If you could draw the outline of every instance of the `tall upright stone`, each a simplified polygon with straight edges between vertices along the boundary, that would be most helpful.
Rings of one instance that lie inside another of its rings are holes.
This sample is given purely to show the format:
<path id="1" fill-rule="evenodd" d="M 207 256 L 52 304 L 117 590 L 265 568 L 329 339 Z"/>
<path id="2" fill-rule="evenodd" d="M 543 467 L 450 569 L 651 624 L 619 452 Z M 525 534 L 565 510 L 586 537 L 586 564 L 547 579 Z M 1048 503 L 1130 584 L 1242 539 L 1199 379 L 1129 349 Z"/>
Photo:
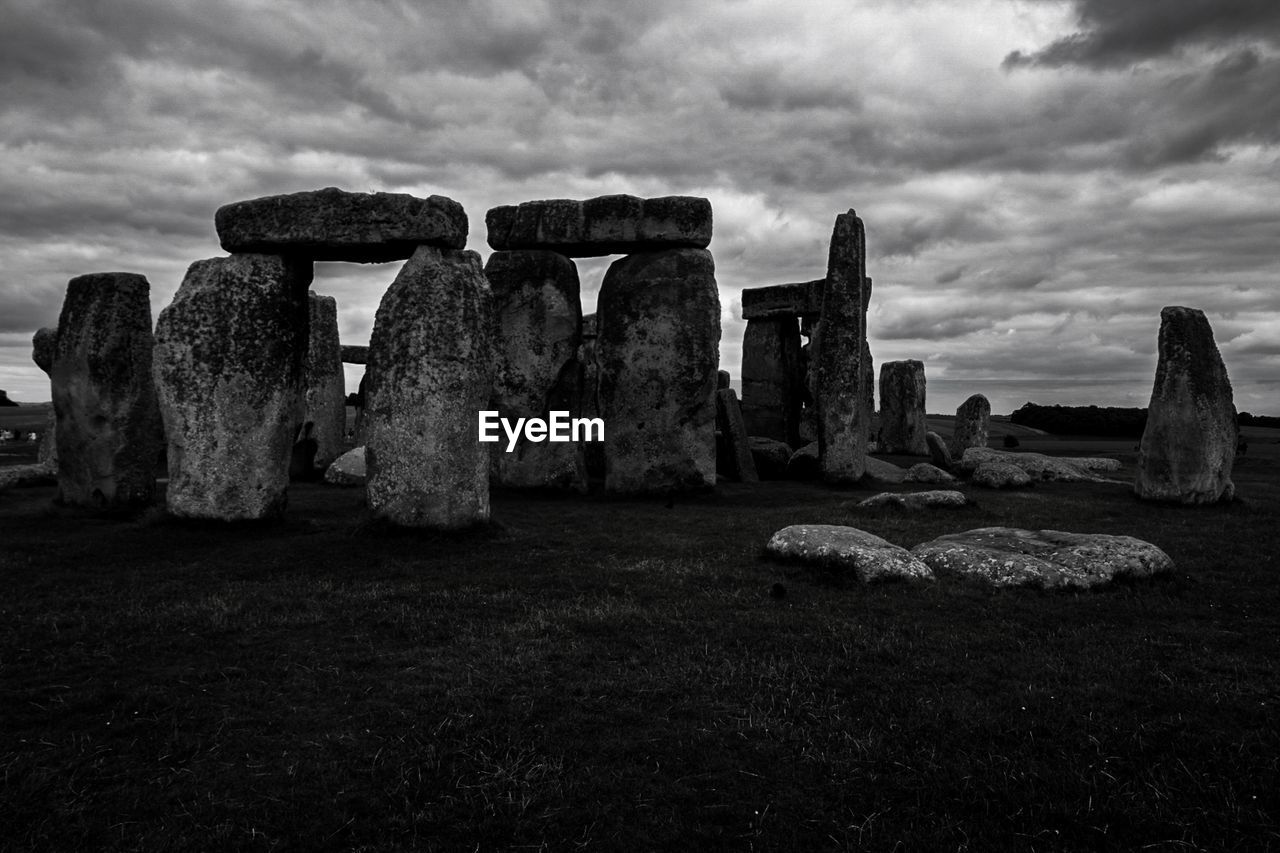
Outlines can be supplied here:
<path id="1" fill-rule="evenodd" d="M 1231 384 L 1207 319 L 1201 310 L 1175 306 L 1162 308 L 1158 345 L 1158 362 L 1146 426 L 1140 448 L 1134 492 L 1141 499 L 1188 504 L 1203 504 L 1232 499 L 1235 490 L 1231 476 L 1237 442 L 1237 424 Z"/>
<path id="2" fill-rule="evenodd" d="M 309 337 L 304 370 L 304 421 L 314 424 L 311 436 L 315 439 L 317 448 L 314 462 L 317 467 L 324 469 L 346 450 L 345 374 L 338 326 L 336 301 L 334 297 L 319 295 L 311 291 L 308 295 L 309 321 Z"/>
<path id="3" fill-rule="evenodd" d="M 794 447 L 800 444 L 800 423 L 804 396 L 799 325 L 796 316 L 748 319 L 743 341 L 742 360 L 742 415 L 748 434 L 783 441 Z"/>
<path id="4" fill-rule="evenodd" d="M 47 375 L 51 373 L 57 334 L 56 328 L 45 327 L 38 330 L 34 335 L 32 357 L 34 363 Z M 39 445 L 37 459 L 38 463 L 56 471 L 57 454 L 56 427 L 56 414 L 52 405 L 48 411 L 45 427 Z"/>
<path id="5" fill-rule="evenodd" d="M 880 380 L 880 448 L 882 452 L 925 456 L 930 454 L 926 439 L 925 377 L 924 366 L 920 360 L 885 362 L 881 367 Z"/>
<path id="6" fill-rule="evenodd" d="M 384 295 L 378 309 L 369 348 L 365 412 L 368 507 L 375 516 L 401 526 L 440 529 L 461 528 L 489 520 L 489 472 L 491 444 L 478 441 L 478 412 L 489 408 L 494 368 L 492 293 L 477 253 L 422 246 L 412 255 Z"/>
<path id="7" fill-rule="evenodd" d="M 228 520 L 253 520 L 277 516 L 285 510 L 291 449 L 303 416 L 303 371 L 308 342 L 308 288 L 313 277 L 310 261 L 276 255 L 239 254 L 194 262 L 169 306 L 162 311 L 157 322 L 154 361 L 157 390 L 168 443 L 169 481 L 166 500 L 170 513 L 182 517 Z"/>
<path id="8" fill-rule="evenodd" d="M 547 419 L 552 411 L 569 412 L 571 416 L 580 416 L 582 371 L 578 358 L 582 321 L 579 280 L 575 264 L 566 256 L 551 251 L 495 251 L 488 259 L 484 272 L 493 290 L 497 360 L 493 404 L 501 416 L 514 424 L 518 418 Z M 491 473 L 494 484 L 518 488 L 569 488 L 585 492 L 587 482 L 583 447 L 578 443 L 545 441 L 531 442 L 523 434 L 515 448 L 508 453 L 505 440 L 492 451 Z"/>
<path id="9" fill-rule="evenodd" d="M 152 371 L 153 340 L 148 281 L 138 274 L 114 272 L 79 276 L 69 281 L 53 346 L 50 376 L 56 423 L 59 501 L 72 505 L 108 508 L 144 506 L 154 500 L 157 463 L 160 458 L 161 434 Z"/>
<path id="10" fill-rule="evenodd" d="M 711 253 L 701 249 L 674 249 L 630 255 L 614 262 L 605 275 L 599 296 L 599 400 L 605 424 L 606 490 L 615 493 L 661 493 L 714 486 L 716 474 L 714 393 L 717 385 L 720 306 Z"/>
<path id="11" fill-rule="evenodd" d="M 821 317 L 812 343 L 814 364 L 820 466 L 824 480 L 831 483 L 852 483 L 861 478 L 865 470 L 869 414 L 866 410 L 861 361 L 865 339 L 865 233 L 863 224 L 852 209 L 837 216 L 830 247 L 826 282 L 823 292 Z"/>
<path id="12" fill-rule="evenodd" d="M 963 458 L 965 450 L 974 447 L 986 448 L 988 442 L 990 411 L 990 403 L 983 394 L 973 394 L 957 408 L 953 435 L 948 447 L 951 456 L 956 459 Z"/>
<path id="13" fill-rule="evenodd" d="M 715 395 L 717 411 L 717 427 L 721 436 L 717 461 L 720 471 L 740 482 L 749 483 L 758 482 L 759 478 L 753 457 L 749 436 L 746 430 L 739 402 L 733 388 L 717 388 Z"/>

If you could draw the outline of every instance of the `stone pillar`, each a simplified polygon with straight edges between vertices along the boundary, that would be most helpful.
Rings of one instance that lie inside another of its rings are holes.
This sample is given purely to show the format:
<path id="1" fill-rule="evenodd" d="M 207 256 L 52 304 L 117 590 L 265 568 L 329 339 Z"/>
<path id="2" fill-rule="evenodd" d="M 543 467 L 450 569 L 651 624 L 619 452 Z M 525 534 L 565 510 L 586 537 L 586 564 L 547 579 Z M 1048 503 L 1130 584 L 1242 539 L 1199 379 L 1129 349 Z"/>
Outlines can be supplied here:
<path id="1" fill-rule="evenodd" d="M 1183 307 L 1166 307 L 1162 310 L 1158 344 L 1159 356 L 1146 427 L 1141 442 L 1134 492 L 1141 499 L 1199 505 L 1232 499 L 1235 490 L 1231 477 L 1237 443 L 1237 425 L 1232 388 L 1206 316 L 1201 310 Z"/>
<path id="2" fill-rule="evenodd" d="M 928 456 L 929 452 L 926 439 L 925 376 L 923 363 L 916 359 L 883 363 L 880 375 L 880 418 L 881 452 Z"/>
<path id="3" fill-rule="evenodd" d="M 102 273 L 79 276 L 70 280 L 53 342 L 50 375 L 56 422 L 59 500 L 66 504 L 103 508 L 136 507 L 151 503 L 155 494 L 156 468 L 160 459 L 161 432 L 152 373 L 153 339 L 149 298 L 149 284 L 143 276 L 129 273 Z M 49 343 L 38 339 L 41 349 Z"/>
<path id="4" fill-rule="evenodd" d="M 489 407 L 494 369 L 492 294 L 476 252 L 420 246 L 402 269 L 380 302 L 369 347 L 365 414 L 368 507 L 374 515 L 400 526 L 436 529 L 461 528 L 489 520 L 489 483 L 490 444 L 478 441 L 478 413 Z"/>
<path id="5" fill-rule="evenodd" d="M 581 367 L 578 360 L 582 321 L 579 280 L 575 263 L 563 255 L 549 251 L 494 251 L 484 270 L 493 291 L 498 372 L 494 385 L 493 408 L 514 424 L 518 418 L 548 418 L 550 411 L 567 411 L 573 416 L 581 416 Z M 568 488 L 585 492 L 587 484 L 582 444 L 543 441 L 532 442 L 523 437 L 510 453 L 505 439 L 492 448 L 491 476 L 495 485 L 520 488 Z"/>
<path id="6" fill-rule="evenodd" d="M 963 459 L 964 451 L 972 447 L 986 448 L 988 442 L 990 403 L 984 395 L 976 394 L 966 399 L 956 411 L 955 426 L 952 439 L 948 447 L 952 459 Z"/>
<path id="7" fill-rule="evenodd" d="M 796 317 L 772 317 L 748 320 L 743 340 L 742 371 L 742 415 L 748 434 L 783 441 L 794 447 L 800 443 L 800 423 L 803 399 L 800 333 Z"/>
<path id="8" fill-rule="evenodd" d="M 715 393 L 717 412 L 717 427 L 721 437 L 720 445 L 717 449 L 717 468 L 739 482 L 751 483 L 758 482 L 759 478 L 752 454 L 749 437 L 745 427 L 739 402 L 733 388 L 718 388 Z"/>
<path id="9" fill-rule="evenodd" d="M 865 234 L 862 221 L 851 210 L 837 217 L 832 237 L 820 320 L 812 343 L 814 360 L 820 466 L 824 480 L 830 483 L 852 483 L 861 478 L 865 470 L 869 413 L 865 409 L 861 361 L 865 336 L 865 301 L 863 293 L 865 277 Z"/>
<path id="10" fill-rule="evenodd" d="M 661 493 L 714 486 L 716 474 L 714 393 L 717 385 L 720 308 L 712 255 L 704 249 L 675 249 L 629 255 L 613 263 L 605 275 L 599 296 L 600 405 L 605 423 L 606 491 L 626 494 Z"/>
<path id="11" fill-rule="evenodd" d="M 33 362 L 47 375 L 51 374 L 57 333 L 56 328 L 45 327 L 38 330 L 33 337 Z M 38 450 L 37 462 L 56 473 L 57 455 L 56 426 L 56 410 L 51 406 L 48 412 L 45 427 Z"/>
<path id="12" fill-rule="evenodd" d="M 309 340 L 304 371 L 304 421 L 313 423 L 312 437 L 316 440 L 315 466 L 323 470 L 345 451 L 346 414 L 345 409 L 345 377 L 338 326 L 336 300 L 330 296 L 322 296 L 310 291 L 308 295 L 309 317 Z"/>
<path id="13" fill-rule="evenodd" d="M 254 520 L 281 515 L 286 505 L 291 449 L 303 415 L 303 375 L 308 323 L 307 290 L 313 277 L 310 261 L 277 255 L 237 254 L 193 263 L 171 304 L 159 314 L 154 361 L 158 395 L 168 443 L 169 483 L 166 500 L 170 512 L 181 517 L 229 520 Z"/>

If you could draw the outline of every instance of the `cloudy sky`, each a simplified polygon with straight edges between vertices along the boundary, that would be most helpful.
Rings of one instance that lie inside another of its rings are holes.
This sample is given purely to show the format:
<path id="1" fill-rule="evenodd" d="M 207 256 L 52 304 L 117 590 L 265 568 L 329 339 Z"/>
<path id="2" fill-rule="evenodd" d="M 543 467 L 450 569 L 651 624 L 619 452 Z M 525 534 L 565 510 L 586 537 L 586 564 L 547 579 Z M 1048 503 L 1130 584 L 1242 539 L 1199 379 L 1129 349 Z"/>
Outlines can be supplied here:
<path id="1" fill-rule="evenodd" d="M 192 2 L 188 0 L 0 0 L 0 386 L 17 400 L 48 400 L 47 380 L 30 361 L 30 335 L 56 321 L 67 279 L 84 272 L 122 270 L 144 273 L 152 284 L 153 316 L 167 304 L 191 261 L 221 255 L 212 222 L 215 209 L 228 201 L 329 186 L 452 196 L 466 207 L 472 247 L 487 257 L 483 216 L 489 207 L 536 198 L 688 194 L 711 198 L 715 217 L 714 253 L 723 309 L 722 366 L 738 375 L 741 288 L 821 277 L 835 214 L 854 207 L 867 225 L 868 269 L 875 282 L 868 332 L 877 362 L 910 357 L 926 361 L 932 412 L 958 403 L 935 389 L 1020 387 L 1021 401 L 1145 405 L 1153 375 L 1159 308 L 1173 303 L 1203 308 L 1212 324 L 1243 410 L 1280 415 L 1280 322 L 1280 4 L 1273 0 L 728 0 L 585 3 L 574 0 L 392 0 Z M 366 343 L 376 305 L 397 267 L 321 264 L 314 289 L 337 296 L 344 341 Z M 606 260 L 581 262 L 585 306 L 591 310 Z"/>

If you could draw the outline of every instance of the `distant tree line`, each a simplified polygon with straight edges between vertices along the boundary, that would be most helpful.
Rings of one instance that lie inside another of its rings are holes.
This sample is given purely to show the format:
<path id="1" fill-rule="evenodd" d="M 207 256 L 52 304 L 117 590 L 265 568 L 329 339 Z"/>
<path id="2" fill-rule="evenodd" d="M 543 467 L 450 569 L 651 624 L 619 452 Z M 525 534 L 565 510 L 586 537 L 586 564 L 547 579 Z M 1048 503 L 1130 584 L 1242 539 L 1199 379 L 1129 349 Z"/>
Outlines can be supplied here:
<path id="1" fill-rule="evenodd" d="M 1145 429 L 1147 418 L 1147 408 L 1100 407 L 1096 406 L 1043 406 L 1028 402 L 1010 415 L 1010 422 L 1060 435 L 1091 435 L 1107 437 L 1140 439 Z M 1241 412 L 1236 419 L 1240 426 L 1280 428 L 1280 417 L 1268 416 L 1255 416 L 1248 412 Z"/>

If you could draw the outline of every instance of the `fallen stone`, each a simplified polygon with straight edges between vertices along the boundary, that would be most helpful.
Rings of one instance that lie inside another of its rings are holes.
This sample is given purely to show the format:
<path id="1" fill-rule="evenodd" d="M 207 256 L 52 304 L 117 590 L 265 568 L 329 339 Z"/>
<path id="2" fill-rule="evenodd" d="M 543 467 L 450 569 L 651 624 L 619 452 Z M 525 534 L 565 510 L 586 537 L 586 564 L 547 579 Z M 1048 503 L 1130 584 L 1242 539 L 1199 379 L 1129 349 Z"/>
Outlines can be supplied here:
<path id="1" fill-rule="evenodd" d="M 59 500 L 70 505 L 101 508 L 137 507 L 152 503 L 163 441 L 152 366 L 154 344 L 149 297 L 150 286 L 144 276 L 128 273 L 100 273 L 74 277 L 68 284 L 53 349 L 50 377 L 56 424 Z"/>
<path id="2" fill-rule="evenodd" d="M 771 438 L 759 436 L 749 436 L 749 444 L 753 459 L 759 478 L 763 480 L 777 480 L 787 478 L 787 466 L 793 452 L 790 446 L 784 442 Z"/>
<path id="3" fill-rule="evenodd" d="M 265 197 L 228 204 L 216 210 L 215 225 L 223 249 L 231 253 L 291 254 L 315 261 L 342 261 L 360 263 L 377 263 L 408 259 L 421 244 L 446 249 L 463 249 L 469 228 L 466 215 L 460 203 L 438 194 L 423 198 L 406 194 L 350 192 L 332 188 Z"/>
<path id="4" fill-rule="evenodd" d="M 716 474 L 715 443 L 715 393 L 720 335 L 720 306 L 711 253 L 701 249 L 677 249 L 629 256 L 614 262 L 606 272 L 598 298 L 599 405 L 605 422 L 606 492 L 625 494 L 653 494 L 714 486 Z"/>
<path id="5" fill-rule="evenodd" d="M 975 447 L 967 449 L 957 468 L 962 471 L 972 471 L 984 464 L 996 462 L 1015 466 L 1023 470 L 1034 480 L 1068 482 L 1116 482 L 1096 475 L 1095 471 L 1115 471 L 1121 466 L 1118 460 L 1103 458 L 1074 458 L 1054 457 L 1039 453 L 1003 451 L 984 447 Z"/>
<path id="6" fill-rule="evenodd" d="M 252 520 L 280 515 L 285 510 L 292 448 L 302 419 L 303 367 L 307 344 L 307 290 L 313 276 L 311 263 L 276 255 L 242 254 L 194 262 L 169 306 L 162 311 L 157 321 L 154 366 L 156 385 L 168 443 L 169 481 L 165 502 L 175 516 L 222 520 Z"/>
<path id="7" fill-rule="evenodd" d="M 827 570 L 852 573 L 861 583 L 898 578 L 920 580 L 933 578 L 932 570 L 906 550 L 870 533 L 853 527 L 833 525 L 801 525 L 785 527 L 773 535 L 766 546 L 766 552 L 773 558 L 795 561 Z"/>
<path id="8" fill-rule="evenodd" d="M 907 472 L 902 468 L 894 464 L 871 456 L 866 456 L 864 466 L 864 478 L 876 482 L 892 484 L 898 484 L 905 481 Z"/>
<path id="9" fill-rule="evenodd" d="M 925 392 L 926 386 L 923 362 L 916 360 L 885 362 L 881 367 L 879 384 L 880 398 L 880 445 L 883 452 L 928 456 Z"/>
<path id="10" fill-rule="evenodd" d="M 786 471 L 787 478 L 794 480 L 810 480 L 819 478 L 822 474 L 819 459 L 818 441 L 810 443 L 795 451 L 788 460 Z"/>
<path id="11" fill-rule="evenodd" d="M 327 484 L 344 487 L 363 486 L 366 482 L 366 464 L 365 447 L 361 446 L 348 451 L 340 456 L 329 465 L 324 474 L 323 482 Z"/>
<path id="12" fill-rule="evenodd" d="M 715 395 L 718 428 L 723 436 L 727 459 L 728 475 L 739 482 L 749 483 L 758 482 L 759 478 L 754 461 L 736 394 L 730 387 L 716 390 Z"/>
<path id="13" fill-rule="evenodd" d="M 572 257 L 593 257 L 614 254 L 648 253 L 673 249 L 706 249 L 712 237 L 712 211 L 710 202 L 705 198 L 676 196 L 643 199 L 627 195 L 609 195 L 586 200 L 557 199 L 534 201 L 493 208 L 486 215 L 489 246 L 496 250 L 547 249 Z"/>
<path id="14" fill-rule="evenodd" d="M 978 465 L 972 472 L 969 481 L 976 485 L 994 489 L 1015 488 L 1021 488 L 1031 485 L 1033 481 L 1031 476 L 1021 468 L 1010 463 L 995 461 L 990 461 Z"/>
<path id="15" fill-rule="evenodd" d="M 857 506 L 864 509 L 892 508 L 913 511 L 935 508 L 954 508 L 966 506 L 968 502 L 963 492 L 951 490 L 931 490 L 931 491 L 896 493 L 881 493 L 860 502 Z"/>
<path id="16" fill-rule="evenodd" d="M 905 482 L 926 483 L 950 483 L 956 481 L 956 477 L 944 470 L 930 463 L 920 462 L 907 469 Z"/>
<path id="17" fill-rule="evenodd" d="M 380 301 L 370 342 L 365 422 L 368 506 L 373 516 L 399 526 L 443 530 L 461 528 L 488 521 L 490 514 L 489 476 L 491 444 L 478 442 L 477 412 L 489 408 L 495 360 L 492 293 L 477 253 L 421 246 L 407 262 Z"/>
<path id="18" fill-rule="evenodd" d="M 953 458 L 961 458 L 966 450 L 972 447 L 986 447 L 988 442 L 990 403 L 984 395 L 974 394 L 965 400 L 956 411 L 953 436 L 948 448 Z"/>
<path id="19" fill-rule="evenodd" d="M 1238 438 L 1237 420 L 1231 385 L 1207 318 L 1199 309 L 1173 306 L 1162 309 L 1156 377 L 1149 406 L 1147 423 L 1141 442 L 1134 491 L 1140 499 L 1192 505 L 1230 500 L 1235 492 L 1231 477 Z"/>
<path id="20" fill-rule="evenodd" d="M 942 536 L 913 548 L 910 553 L 939 574 L 947 573 L 980 578 L 996 586 L 1033 585 L 1049 588 L 1088 588 L 1107 583 L 1122 575 L 1145 577 L 1172 570 L 1173 562 L 1161 549 L 1150 543 L 1128 536 L 1073 533 L 1049 530 L 1033 531 L 1001 527 L 990 527 Z"/>

